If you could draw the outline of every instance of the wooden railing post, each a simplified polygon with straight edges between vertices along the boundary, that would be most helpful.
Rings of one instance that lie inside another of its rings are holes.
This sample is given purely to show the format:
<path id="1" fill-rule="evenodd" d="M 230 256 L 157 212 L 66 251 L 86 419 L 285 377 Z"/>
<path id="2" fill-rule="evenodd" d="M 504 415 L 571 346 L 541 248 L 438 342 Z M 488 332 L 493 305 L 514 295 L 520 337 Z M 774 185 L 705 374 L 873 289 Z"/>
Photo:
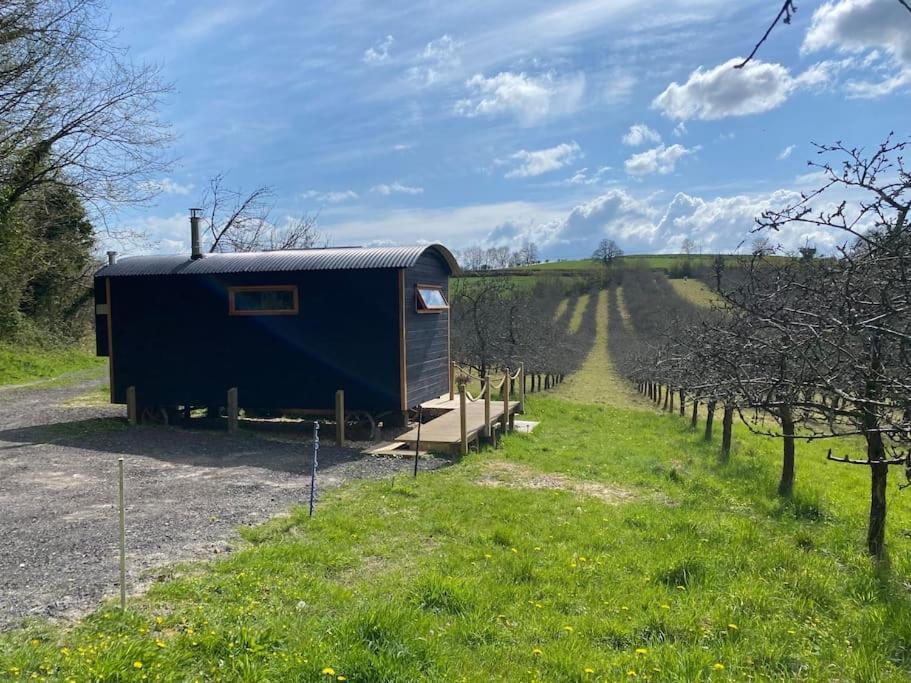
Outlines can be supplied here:
<path id="1" fill-rule="evenodd" d="M 525 394 L 526 390 L 525 385 L 525 377 L 524 362 L 520 364 L 519 377 L 518 379 L 519 383 L 519 413 L 524 414 L 525 412 Z"/>
<path id="2" fill-rule="evenodd" d="M 345 442 L 345 419 L 344 396 L 344 390 L 340 389 L 336 391 L 335 400 L 335 409 L 336 431 L 336 442 L 339 447 L 343 447 Z"/>
<path id="3" fill-rule="evenodd" d="M 235 433 L 238 428 L 238 389 L 235 387 L 228 389 L 227 396 L 227 406 L 228 428 L 228 433 Z"/>
<path id="4" fill-rule="evenodd" d="M 449 394 L 449 399 L 451 402 L 454 398 L 454 390 L 456 379 L 457 373 L 457 369 L 455 361 L 450 362 L 450 371 Z"/>
<path id="5" fill-rule="evenodd" d="M 128 424 L 134 427 L 137 423 L 137 417 L 136 390 L 135 386 L 129 386 L 126 391 Z"/>
<path id="6" fill-rule="evenodd" d="M 510 376 L 508 368 L 505 368 L 503 383 L 501 393 L 503 400 L 503 414 L 501 418 L 501 427 L 505 435 L 508 429 L 509 409 L 510 383 Z"/>
<path id="7" fill-rule="evenodd" d="M 489 439 L 491 435 L 491 428 L 490 424 L 491 420 L 490 414 L 491 410 L 491 395 L 490 378 L 488 374 L 484 380 L 485 384 L 484 389 L 484 436 Z"/>
<path id="8" fill-rule="evenodd" d="M 460 399 L 460 420 L 461 452 L 462 456 L 467 455 L 468 451 L 467 420 L 467 407 L 466 386 L 464 383 L 460 383 L 459 389 Z"/>

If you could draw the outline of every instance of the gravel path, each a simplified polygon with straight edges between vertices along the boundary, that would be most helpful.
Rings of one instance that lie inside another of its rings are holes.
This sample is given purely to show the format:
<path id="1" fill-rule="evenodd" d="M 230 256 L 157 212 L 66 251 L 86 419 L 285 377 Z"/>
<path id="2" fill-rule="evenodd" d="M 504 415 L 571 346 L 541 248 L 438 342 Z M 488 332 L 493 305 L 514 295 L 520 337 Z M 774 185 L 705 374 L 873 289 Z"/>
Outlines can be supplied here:
<path id="1" fill-rule="evenodd" d="M 121 406 L 76 407 L 64 404 L 99 387 L 101 379 L 63 388 L 24 387 L 0 392 L 0 630 L 18 625 L 26 616 L 73 617 L 94 608 L 102 598 L 118 593 L 116 482 L 117 461 L 122 455 L 126 465 L 128 586 L 142 586 L 159 567 L 176 561 L 217 556 L 237 543 L 236 527 L 261 522 L 308 499 L 310 443 L 290 440 L 279 441 L 245 433 L 232 437 L 220 431 L 176 428 L 126 427 Z M 332 487 L 351 479 L 383 477 L 410 469 L 408 460 L 362 455 L 358 450 L 336 448 L 322 441 L 318 487 Z M 447 461 L 433 458 L 420 464 L 423 469 L 442 467 Z"/>

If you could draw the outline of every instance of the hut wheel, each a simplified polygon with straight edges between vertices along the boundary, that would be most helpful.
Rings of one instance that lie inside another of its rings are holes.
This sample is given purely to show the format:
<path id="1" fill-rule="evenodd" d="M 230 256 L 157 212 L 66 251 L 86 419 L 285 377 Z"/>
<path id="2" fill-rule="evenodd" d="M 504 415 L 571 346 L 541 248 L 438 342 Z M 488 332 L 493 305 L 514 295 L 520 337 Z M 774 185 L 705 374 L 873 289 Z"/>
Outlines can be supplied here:
<path id="1" fill-rule="evenodd" d="M 143 409 L 140 416 L 140 420 L 142 424 L 153 425 L 159 425 L 166 426 L 169 422 L 167 410 L 162 407 L 155 406 L 153 407 L 147 407 Z"/>
<path id="2" fill-rule="evenodd" d="M 369 430 L 369 440 L 372 441 L 376 440 L 376 422 L 372 414 L 366 411 L 347 411 L 346 416 L 346 422 L 350 423 L 359 428 L 364 428 Z"/>

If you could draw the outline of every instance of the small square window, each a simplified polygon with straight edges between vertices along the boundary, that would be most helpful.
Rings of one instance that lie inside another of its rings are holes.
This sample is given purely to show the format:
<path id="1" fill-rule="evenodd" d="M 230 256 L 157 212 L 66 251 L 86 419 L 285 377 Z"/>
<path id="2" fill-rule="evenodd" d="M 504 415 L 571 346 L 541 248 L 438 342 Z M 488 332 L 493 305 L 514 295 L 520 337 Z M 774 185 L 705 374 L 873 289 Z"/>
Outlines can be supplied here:
<path id="1" fill-rule="evenodd" d="M 430 285 L 417 285 L 416 290 L 416 305 L 418 313 L 431 313 L 444 311 L 448 310 L 449 306 L 442 287 Z"/>
<path id="2" fill-rule="evenodd" d="M 254 315 L 294 315 L 298 313 L 299 307 L 297 286 L 292 285 L 229 287 L 229 314 L 233 316 Z"/>

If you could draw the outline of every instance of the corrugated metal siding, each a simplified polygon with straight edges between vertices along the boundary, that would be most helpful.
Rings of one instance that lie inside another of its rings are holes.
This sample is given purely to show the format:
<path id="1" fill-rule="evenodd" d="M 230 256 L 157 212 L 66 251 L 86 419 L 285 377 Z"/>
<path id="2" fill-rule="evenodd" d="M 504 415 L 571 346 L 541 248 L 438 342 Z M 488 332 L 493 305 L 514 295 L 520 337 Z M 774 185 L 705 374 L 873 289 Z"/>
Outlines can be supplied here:
<path id="1" fill-rule="evenodd" d="M 387 411 L 400 409 L 398 272 L 394 270 L 367 270 L 354 273 L 336 272 L 241 274 L 182 277 L 112 278 L 114 375 L 114 401 L 124 403 L 127 386 L 135 386 L 140 404 L 163 405 L 224 406 L 227 388 L 238 387 L 241 408 L 332 408 L 336 389 L 344 389 L 346 405 L 351 410 Z M 297 284 L 300 295 L 300 313 L 286 316 L 229 316 L 228 288 L 232 286 Z M 344 306 L 345 302 L 357 302 L 355 307 Z"/>
<path id="2" fill-rule="evenodd" d="M 425 252 L 436 253 L 457 275 L 460 268 L 449 250 L 441 245 L 425 245 L 402 247 L 339 248 L 239 253 L 215 253 L 193 260 L 184 255 L 168 256 L 140 256 L 123 258 L 113 265 L 106 265 L 96 273 L 96 277 L 115 277 L 157 275 L 210 275 L 240 273 L 403 268 L 409 268 L 415 265 Z"/>
<path id="3" fill-rule="evenodd" d="M 448 299 L 448 269 L 445 262 L 436 253 L 427 253 L 421 257 L 414 267 L 406 270 L 405 283 L 406 349 L 407 375 L 407 399 L 410 406 L 438 397 L 449 390 L 449 312 L 421 314 L 416 312 L 415 299 L 415 287 L 418 283 L 442 286 Z"/>

